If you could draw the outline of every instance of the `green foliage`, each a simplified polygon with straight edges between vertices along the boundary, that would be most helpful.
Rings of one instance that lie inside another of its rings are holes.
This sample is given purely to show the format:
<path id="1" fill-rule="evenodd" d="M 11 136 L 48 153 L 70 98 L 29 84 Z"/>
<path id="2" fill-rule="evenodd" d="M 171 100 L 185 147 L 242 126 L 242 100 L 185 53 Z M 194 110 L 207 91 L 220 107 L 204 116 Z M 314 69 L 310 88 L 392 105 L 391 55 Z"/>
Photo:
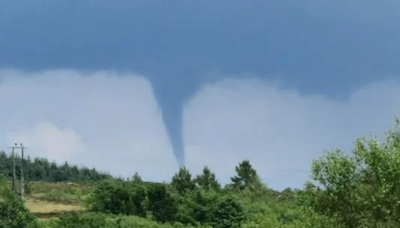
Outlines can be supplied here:
<path id="1" fill-rule="evenodd" d="M 0 175 L 0 195 L 7 190 L 7 180 L 5 176 L 1 174 Z"/>
<path id="2" fill-rule="evenodd" d="M 170 223 L 172 227 L 205 226 L 210 226 L 219 228 L 228 227 L 311 227 L 328 227 L 334 223 L 325 216 L 318 214 L 312 210 L 310 206 L 296 205 L 297 198 L 308 199 L 309 195 L 296 192 L 289 189 L 279 192 L 268 189 L 258 178 L 255 171 L 250 176 L 254 177 L 253 181 L 249 181 L 249 186 L 237 191 L 227 189 L 215 191 L 212 187 L 198 187 L 182 188 L 178 192 L 179 186 L 187 186 L 184 181 L 191 181 L 190 175 L 185 169 L 181 169 L 179 173 L 175 175 L 175 184 L 171 185 L 143 182 L 137 173 L 131 182 L 113 179 L 101 181 L 94 189 L 87 201 L 93 211 L 109 213 L 116 215 L 121 214 L 138 216 L 166 224 Z M 205 168 L 202 174 L 208 178 L 203 178 L 203 186 L 209 186 L 207 180 L 215 180 Z M 129 217 L 120 216 L 115 220 L 122 226 L 124 219 Z M 307 200 L 303 200 L 304 204 L 309 205 Z M 123 205 L 130 205 L 129 210 Z M 142 213 L 137 213 L 139 208 Z"/>
<path id="3" fill-rule="evenodd" d="M 8 189 L 8 185 L 7 180 L 4 176 L 0 174 L 0 228 L 22 228 L 27 227 L 32 228 L 36 228 L 38 225 L 35 217 L 30 213 L 28 209 L 24 207 L 22 200 L 16 196 Z"/>
<path id="4" fill-rule="evenodd" d="M 213 227 L 216 228 L 236 228 L 241 227 L 242 222 L 244 222 L 245 218 L 245 214 L 244 209 L 241 205 L 232 198 L 228 196 L 228 198 L 218 204 L 217 208 L 213 215 Z"/>
<path id="5" fill-rule="evenodd" d="M 287 188 L 285 189 L 281 192 L 279 193 L 279 197 L 278 195 L 280 201 L 290 201 L 294 202 L 295 198 L 295 193 L 291 188 Z"/>
<path id="6" fill-rule="evenodd" d="M 250 189 L 255 191 L 259 191 L 259 190 L 264 187 L 256 171 L 252 166 L 249 161 L 250 160 L 244 160 L 237 166 L 235 168 L 237 175 L 231 178 L 232 184 L 232 188 L 234 189 L 241 190 Z"/>
<path id="7" fill-rule="evenodd" d="M 177 210 L 177 201 L 167 190 L 165 184 L 149 183 L 140 183 L 136 181 L 126 181 L 109 179 L 101 181 L 97 184 L 93 191 L 86 200 L 86 206 L 93 211 L 116 214 L 131 215 L 135 215 L 143 217 L 147 217 L 150 216 L 157 221 L 164 222 L 173 220 Z"/>
<path id="8" fill-rule="evenodd" d="M 65 215 L 61 216 L 57 224 L 57 228 L 74 228 L 78 227 L 83 228 L 104 228 L 108 227 L 107 221 L 105 216 L 101 214 L 93 213 L 95 214 L 78 214 L 75 212 L 70 212 L 72 213 L 63 214 Z"/>
<path id="9" fill-rule="evenodd" d="M 194 181 L 198 186 L 206 190 L 210 190 L 212 189 L 217 191 L 221 189 L 221 187 L 217 180 L 216 181 L 216 177 L 214 173 L 212 173 L 208 167 L 204 167 L 203 172 L 201 175 L 197 175 Z"/>
<path id="10" fill-rule="evenodd" d="M 136 172 L 133 177 L 132 180 L 133 183 L 143 183 L 141 176 Z"/>
<path id="11" fill-rule="evenodd" d="M 107 179 L 98 183 L 94 189 L 94 190 L 89 196 L 86 201 L 86 205 L 92 210 L 98 212 L 105 212 L 114 214 L 135 215 L 141 216 L 145 216 L 146 214 L 145 208 L 142 202 L 143 202 L 146 196 L 146 190 L 142 184 L 135 184 L 131 182 L 120 181 L 120 180 Z"/>
<path id="12" fill-rule="evenodd" d="M 180 223 L 167 223 L 163 224 L 152 221 L 148 219 L 132 216 L 113 215 L 97 213 L 87 213 L 81 214 L 73 213 L 69 213 L 62 216 L 58 219 L 51 219 L 46 221 L 40 222 L 41 228 L 70 228 L 74 227 L 93 228 L 194 228 L 194 226 L 186 226 Z M 208 226 L 195 226 L 198 228 L 213 228 Z"/>
<path id="13" fill-rule="evenodd" d="M 161 222 L 174 221 L 178 208 L 178 200 L 171 195 L 167 190 L 166 186 L 163 184 L 156 184 L 147 184 L 147 197 L 146 195 L 147 202 L 144 202 L 148 205 L 146 209 L 151 212 L 152 217 L 157 221 Z"/>
<path id="14" fill-rule="evenodd" d="M 37 227 L 37 223 L 36 219 L 24 206 L 22 201 L 9 191 L 3 190 L 0 195 L 0 228 L 23 228 L 27 227 L 32 228 Z"/>
<path id="15" fill-rule="evenodd" d="M 193 191 L 186 193 L 183 197 L 178 211 L 177 220 L 185 224 L 190 224 L 194 225 L 199 224 L 207 224 L 211 223 L 214 215 L 217 209 L 218 203 L 220 200 L 220 194 L 214 191 L 206 191 L 202 189 L 198 189 Z"/>
<path id="16" fill-rule="evenodd" d="M 190 172 L 184 167 L 182 167 L 178 170 L 180 171 L 174 175 L 172 179 L 171 185 L 180 195 L 184 194 L 185 192 L 193 190 L 195 187 L 195 182 L 192 180 Z"/>
<path id="17" fill-rule="evenodd" d="M 313 195 L 315 200 L 306 200 L 314 209 L 320 213 L 337 219 L 345 227 L 400 227 L 400 221 L 400 125 L 398 120 L 395 128 L 387 134 L 386 138 L 381 144 L 376 138 L 368 139 L 362 138 L 358 139 L 352 155 L 347 155 L 339 150 L 327 153 L 323 156 L 313 162 L 312 171 L 312 177 L 325 189 L 312 188 L 305 192 L 309 196 Z"/>
<path id="18" fill-rule="evenodd" d="M 54 162 L 50 162 L 44 158 L 36 158 L 32 161 L 29 157 L 23 160 L 24 172 L 26 181 L 40 181 L 53 182 L 70 181 L 79 182 L 98 181 L 107 178 L 112 177 L 108 174 L 102 173 L 97 171 L 96 169 L 80 168 L 76 166 L 71 166 L 66 162 L 60 166 Z M 8 155 L 4 152 L 0 150 L 0 173 L 11 179 L 13 175 L 12 171 L 13 163 L 12 155 Z M 20 165 L 21 163 L 21 157 L 16 156 L 15 160 L 16 164 L 16 174 L 19 178 L 21 171 Z"/>

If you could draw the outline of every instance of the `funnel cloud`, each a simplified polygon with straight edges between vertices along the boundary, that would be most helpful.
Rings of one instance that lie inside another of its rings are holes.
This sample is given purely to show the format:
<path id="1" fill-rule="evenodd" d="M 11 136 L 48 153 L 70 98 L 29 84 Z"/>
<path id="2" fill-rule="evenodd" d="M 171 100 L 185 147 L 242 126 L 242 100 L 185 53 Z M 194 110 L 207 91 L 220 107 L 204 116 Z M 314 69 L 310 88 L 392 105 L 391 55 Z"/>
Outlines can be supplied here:
<path id="1" fill-rule="evenodd" d="M 199 86 L 199 82 L 196 81 L 196 78 L 187 77 L 182 75 L 171 78 L 148 77 L 152 86 L 154 94 L 161 112 L 164 123 L 169 136 L 170 141 L 176 160 L 180 166 L 185 166 L 185 151 L 183 139 L 183 115 L 184 105 L 197 90 Z M 185 87 L 180 86 L 185 84 Z"/>

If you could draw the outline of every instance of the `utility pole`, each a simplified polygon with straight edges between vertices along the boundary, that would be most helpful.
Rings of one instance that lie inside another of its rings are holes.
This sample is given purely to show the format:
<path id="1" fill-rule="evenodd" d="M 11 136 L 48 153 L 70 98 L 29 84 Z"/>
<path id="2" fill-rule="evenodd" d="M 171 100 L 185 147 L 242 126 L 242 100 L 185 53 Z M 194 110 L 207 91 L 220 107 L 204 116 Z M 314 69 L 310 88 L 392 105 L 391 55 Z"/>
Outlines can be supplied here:
<path id="1" fill-rule="evenodd" d="M 23 167 L 24 151 L 24 145 L 23 147 L 22 143 L 20 143 L 22 156 L 21 159 L 21 199 L 24 200 L 24 180 Z"/>
<path id="2" fill-rule="evenodd" d="M 9 148 L 12 148 L 13 169 L 13 175 L 12 186 L 12 190 L 15 194 L 16 189 L 15 188 L 16 175 L 15 172 L 15 149 L 17 148 L 21 148 L 21 169 L 20 168 L 21 182 L 20 191 L 21 199 L 24 200 L 24 177 L 23 168 L 24 150 L 25 148 L 22 143 L 20 143 L 20 147 L 17 146 L 17 143 L 15 143 L 15 146 Z"/>
<path id="3" fill-rule="evenodd" d="M 12 187 L 12 192 L 15 192 L 15 182 L 16 178 L 15 167 L 15 158 L 14 149 L 17 147 L 13 147 L 12 146 L 12 151 L 13 167 L 13 172 Z M 16 143 L 15 143 L 15 146 L 18 144 Z"/>

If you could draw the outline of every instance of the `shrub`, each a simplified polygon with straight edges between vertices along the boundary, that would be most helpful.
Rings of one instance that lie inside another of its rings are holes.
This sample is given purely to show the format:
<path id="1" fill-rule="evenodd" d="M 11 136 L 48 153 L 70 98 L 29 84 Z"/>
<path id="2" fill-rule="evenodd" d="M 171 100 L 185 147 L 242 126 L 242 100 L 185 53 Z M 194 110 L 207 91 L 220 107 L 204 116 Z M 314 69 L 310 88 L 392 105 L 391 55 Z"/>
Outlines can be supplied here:
<path id="1" fill-rule="evenodd" d="M 9 191 L 3 191 L 0 195 L 0 228 L 23 228 L 27 227 L 32 228 L 37 227 L 36 217 L 30 213 L 28 209 L 24 207 L 22 200 L 18 198 L 12 193 Z"/>
<path id="2" fill-rule="evenodd" d="M 232 197 L 229 197 L 217 205 L 217 209 L 214 214 L 213 225 L 214 228 L 237 228 L 241 226 L 241 224 L 245 219 L 245 213 L 244 209 L 241 204 L 235 201 Z"/>
<path id="3" fill-rule="evenodd" d="M 107 228 L 107 223 L 106 218 L 104 215 L 96 213 L 84 214 L 78 214 L 75 212 L 71 212 L 61 216 L 57 224 L 56 224 L 58 228 L 78 228 L 76 227 L 83 228 Z"/>
<path id="4" fill-rule="evenodd" d="M 202 224 L 207 224 L 211 223 L 214 216 L 214 214 L 217 209 L 218 202 L 220 201 L 220 197 L 218 193 L 214 191 L 207 191 L 200 189 L 198 189 L 193 191 L 189 192 L 183 196 L 181 204 L 180 204 L 177 216 L 177 220 L 183 223 L 187 224 L 189 223 L 194 225 L 199 223 Z"/>

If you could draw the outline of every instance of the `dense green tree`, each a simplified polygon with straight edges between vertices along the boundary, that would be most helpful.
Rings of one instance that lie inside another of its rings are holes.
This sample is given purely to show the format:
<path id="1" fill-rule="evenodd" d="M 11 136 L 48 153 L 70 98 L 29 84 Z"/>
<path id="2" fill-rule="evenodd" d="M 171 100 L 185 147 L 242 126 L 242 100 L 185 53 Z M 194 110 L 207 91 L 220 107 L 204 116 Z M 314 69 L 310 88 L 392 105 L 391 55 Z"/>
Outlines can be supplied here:
<path id="1" fill-rule="evenodd" d="M 24 205 L 21 199 L 14 195 L 7 187 L 7 181 L 4 176 L 0 174 L 0 228 L 24 228 L 26 227 L 33 228 L 38 226 L 35 216 L 31 214 L 27 208 Z"/>
<path id="2" fill-rule="evenodd" d="M 294 201 L 295 197 L 295 192 L 289 187 L 287 188 L 286 188 L 278 194 L 280 195 L 278 196 L 281 201 Z"/>
<path id="3" fill-rule="evenodd" d="M 86 204 L 92 210 L 96 212 L 104 212 L 116 214 L 146 216 L 146 211 L 145 206 L 142 204 L 146 197 L 146 191 L 145 187 L 141 184 L 133 184 L 129 182 L 120 181 L 118 180 L 107 179 L 102 181 L 97 184 L 94 190 L 88 198 Z"/>
<path id="4" fill-rule="evenodd" d="M 182 200 L 179 206 L 179 212 L 178 210 L 177 220 L 182 223 L 195 225 L 199 223 L 202 224 L 207 224 L 211 223 L 215 212 L 217 209 L 218 202 L 220 201 L 220 193 L 212 190 L 205 190 L 200 188 L 195 190 L 188 192 L 182 198 Z"/>
<path id="5" fill-rule="evenodd" d="M 0 174 L 2 174 L 6 176 L 9 176 L 6 174 L 8 174 L 10 170 L 9 169 L 9 164 L 8 157 L 5 153 L 4 151 L 0 151 Z"/>
<path id="6" fill-rule="evenodd" d="M 210 171 L 211 170 L 207 167 L 204 167 L 203 172 L 202 174 L 196 176 L 196 177 L 194 180 L 194 181 L 197 185 L 203 189 L 208 190 L 212 189 L 215 190 L 220 190 L 221 188 L 221 187 L 219 183 L 216 179 L 216 177 L 214 173 Z"/>
<path id="7" fill-rule="evenodd" d="M 190 172 L 184 167 L 182 167 L 178 170 L 180 171 L 174 175 L 172 179 L 171 186 L 180 194 L 184 194 L 185 192 L 193 190 L 195 187 L 195 182 L 192 180 Z"/>
<path id="8" fill-rule="evenodd" d="M 241 225 L 245 220 L 245 211 L 242 205 L 235 201 L 232 197 L 228 197 L 228 198 L 218 204 L 216 211 L 214 212 L 213 219 L 213 227 L 216 228 L 237 228 L 241 227 Z"/>
<path id="9" fill-rule="evenodd" d="M 66 161 L 63 165 L 59 166 L 54 162 L 50 163 L 47 159 L 43 158 L 34 158 L 32 161 L 29 157 L 23 160 L 23 164 L 25 172 L 24 173 L 26 181 L 47 181 L 51 182 L 70 181 L 76 181 L 80 182 L 85 181 L 98 181 L 109 177 L 111 175 L 99 172 L 95 169 L 89 169 L 84 167 L 80 169 L 76 166 L 70 166 Z M 0 151 L 0 173 L 6 176 L 11 178 L 13 174 L 12 172 L 13 162 L 12 156 Z M 19 177 L 21 172 L 21 158 L 17 156 L 15 158 L 16 167 L 15 168 L 17 177 Z"/>
<path id="10" fill-rule="evenodd" d="M 322 190 L 314 189 L 313 192 L 317 199 L 313 203 L 316 210 L 331 217 L 337 217 L 344 227 L 400 227 L 400 151 L 400 123 L 396 120 L 396 125 L 394 129 L 388 132 L 385 139 L 380 142 L 375 138 L 368 139 L 364 138 L 358 139 L 352 155 L 346 154 L 339 150 L 326 153 L 322 156 L 314 161 L 312 167 L 312 176 L 323 188 Z"/>
<path id="11" fill-rule="evenodd" d="M 76 227 L 83 228 L 107 228 L 110 226 L 107 226 L 107 221 L 105 216 L 101 214 L 79 214 L 75 212 L 70 212 L 61 216 L 59 220 L 56 225 L 57 225 L 57 228 L 78 228 Z"/>
<path id="12" fill-rule="evenodd" d="M 154 220 L 161 222 L 175 221 L 178 208 L 178 200 L 169 192 L 164 184 L 152 183 L 146 183 L 147 194 L 146 198 L 143 203 L 147 204 L 146 208 L 151 214 Z"/>
<path id="13" fill-rule="evenodd" d="M 253 189 L 255 190 L 262 187 L 263 185 L 256 171 L 252 166 L 249 161 L 250 160 L 244 160 L 237 166 L 235 168 L 237 175 L 231 178 L 232 183 L 232 187 L 235 189 L 241 190 L 248 189 Z"/>
<path id="14" fill-rule="evenodd" d="M 129 215 L 136 215 L 142 217 L 146 217 L 150 215 L 155 220 L 161 222 L 174 221 L 177 208 L 177 201 L 167 190 L 165 184 L 127 181 L 111 179 L 107 179 L 98 183 L 86 201 L 86 206 L 90 209 L 95 212 Z"/>
<path id="15" fill-rule="evenodd" d="M 135 183 L 143 183 L 141 176 L 136 172 L 132 178 L 132 182 Z"/>

